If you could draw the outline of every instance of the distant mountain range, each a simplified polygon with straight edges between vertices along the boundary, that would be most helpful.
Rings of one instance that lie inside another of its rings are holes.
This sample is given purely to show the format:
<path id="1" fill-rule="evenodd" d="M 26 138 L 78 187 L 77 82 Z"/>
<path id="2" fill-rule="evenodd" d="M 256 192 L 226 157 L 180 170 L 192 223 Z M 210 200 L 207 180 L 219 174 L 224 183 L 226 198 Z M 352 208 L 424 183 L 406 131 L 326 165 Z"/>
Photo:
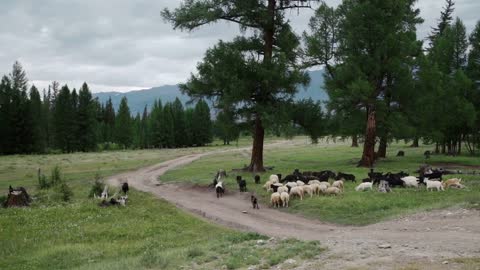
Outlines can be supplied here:
<path id="1" fill-rule="evenodd" d="M 127 96 L 129 107 L 133 116 L 143 112 L 145 105 L 149 111 L 155 99 L 160 99 L 164 105 L 164 103 L 174 101 L 177 96 L 184 104 L 189 101 L 189 97 L 181 93 L 177 85 L 165 85 L 163 86 L 155 87 L 148 89 L 138 90 L 134 90 L 126 92 L 105 92 L 93 93 L 94 97 L 97 97 L 101 103 L 105 103 L 110 97 L 116 110 L 117 110 L 123 96 Z M 318 100 L 323 101 L 329 99 L 323 88 L 324 83 L 323 76 L 323 70 L 316 70 L 314 71 L 309 71 L 311 81 L 308 87 L 301 87 L 294 99 L 302 99 L 311 98 L 314 100 Z"/>

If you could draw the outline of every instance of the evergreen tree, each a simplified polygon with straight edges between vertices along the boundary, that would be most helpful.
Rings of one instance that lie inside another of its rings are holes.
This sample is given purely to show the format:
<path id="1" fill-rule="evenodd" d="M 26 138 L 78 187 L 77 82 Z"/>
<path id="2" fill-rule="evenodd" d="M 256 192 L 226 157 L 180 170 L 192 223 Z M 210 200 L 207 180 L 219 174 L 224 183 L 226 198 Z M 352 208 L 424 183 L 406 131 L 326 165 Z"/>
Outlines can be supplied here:
<path id="1" fill-rule="evenodd" d="M 133 146 L 135 148 L 141 148 L 141 132 L 142 134 L 141 120 L 140 113 L 137 112 L 137 114 L 135 118 L 134 117 L 132 121 L 133 123 Z"/>
<path id="2" fill-rule="evenodd" d="M 30 116 L 32 123 L 31 129 L 33 137 L 32 140 L 33 143 L 32 148 L 32 152 L 39 153 L 44 153 L 46 146 L 46 141 L 44 115 L 45 112 L 43 108 L 41 98 L 37 88 L 33 84 L 30 90 L 30 111 L 31 115 Z"/>
<path id="3" fill-rule="evenodd" d="M 115 120 L 115 132 L 116 142 L 126 148 L 130 147 L 133 141 L 133 123 L 131 117 L 130 111 L 128 105 L 127 97 L 123 97 L 120 104 L 119 108 L 118 113 Z"/>
<path id="4" fill-rule="evenodd" d="M 182 147 L 186 145 L 187 138 L 186 137 L 186 133 L 184 109 L 182 104 L 181 101 L 177 97 L 173 103 L 172 104 L 172 112 L 174 128 L 175 146 L 178 147 Z"/>
<path id="5" fill-rule="evenodd" d="M 140 123 L 140 148 L 144 149 L 149 148 L 149 116 L 147 108 L 147 106 L 145 106 Z"/>
<path id="6" fill-rule="evenodd" d="M 478 87 L 480 84 L 480 21 L 478 21 L 474 29 L 469 37 L 469 41 L 471 49 L 468 54 L 467 74 L 473 81 L 477 83 Z"/>
<path id="7" fill-rule="evenodd" d="M 416 41 L 415 26 L 423 21 L 418 16 L 419 10 L 414 8 L 414 0 L 387 1 L 375 0 L 365 1 L 344 1 L 337 9 L 333 10 L 324 7 L 319 9 L 312 20 L 330 16 L 336 17 L 328 27 L 319 27 L 324 24 L 310 23 L 310 34 L 306 34 L 307 50 L 314 45 L 310 44 L 320 37 L 327 37 L 333 32 L 337 37 L 309 54 L 318 58 L 317 62 L 328 65 L 330 71 L 326 77 L 326 88 L 330 98 L 329 103 L 339 110 L 351 111 L 351 107 L 365 110 L 366 125 L 363 152 L 359 165 L 368 167 L 372 166 L 376 158 L 375 151 L 377 132 L 377 116 L 386 112 L 383 108 L 389 107 L 384 98 L 389 92 L 392 97 L 402 95 L 401 92 L 393 93 L 391 88 L 404 77 L 411 77 L 412 64 L 413 60 L 421 51 L 421 43 Z M 327 57 L 323 54 L 317 52 L 329 52 Z M 336 63 L 335 67 L 329 64 Z"/>
<path id="8" fill-rule="evenodd" d="M 74 113 L 71 93 L 67 85 L 64 85 L 60 90 L 55 100 L 55 108 L 53 117 L 54 123 L 54 127 L 55 141 L 56 147 L 60 149 L 64 152 L 70 152 L 74 151 L 74 145 L 72 144 L 71 137 L 73 137 L 74 131 L 74 126 L 73 121 Z"/>
<path id="9" fill-rule="evenodd" d="M 33 150 L 33 146 L 32 115 L 29 109 L 31 109 L 27 93 L 27 88 L 28 80 L 22 66 L 19 62 L 15 62 L 10 77 L 12 88 L 12 110 L 10 116 L 11 125 L 14 131 L 14 143 L 13 145 L 14 153 L 31 153 Z"/>
<path id="10" fill-rule="evenodd" d="M 173 113 L 172 104 L 167 102 L 164 106 L 162 115 L 163 121 L 162 126 L 163 126 L 162 130 L 163 138 L 163 146 L 166 147 L 170 148 L 175 146 L 175 139 Z"/>
<path id="11" fill-rule="evenodd" d="M 76 139 L 78 143 L 80 151 L 91 151 L 95 150 L 96 146 L 96 131 L 97 127 L 96 114 L 96 109 L 95 104 L 87 84 L 84 83 L 79 91 L 78 102 L 78 107 L 76 115 L 77 120 L 76 123 Z M 73 100 L 73 93 L 72 98 Z"/>
<path id="12" fill-rule="evenodd" d="M 195 134 L 193 129 L 194 123 L 194 109 L 192 108 L 186 108 L 185 111 L 184 115 L 185 117 L 185 136 L 186 140 L 185 145 L 188 146 L 193 146 L 196 134 Z"/>
<path id="13" fill-rule="evenodd" d="M 148 123 L 148 129 L 149 133 L 148 137 L 150 138 L 149 140 L 152 146 L 160 148 L 165 146 L 165 131 L 163 106 L 160 100 L 155 100 L 152 109 Z"/>
<path id="14" fill-rule="evenodd" d="M 194 110 L 193 119 L 193 124 L 192 128 L 194 136 L 193 143 L 198 146 L 202 146 L 213 141 L 212 124 L 210 113 L 210 110 L 207 103 L 202 99 L 197 102 Z"/>
<path id="15" fill-rule="evenodd" d="M 450 25 L 453 18 L 452 15 L 454 10 L 454 6 L 455 4 L 453 0 L 446 0 L 446 4 L 443 10 L 442 12 L 441 10 L 441 15 L 437 26 L 432 28 L 432 33 L 428 38 L 430 42 L 430 46 L 433 46 L 437 37 L 441 36 L 446 28 L 446 27 Z"/>
<path id="16" fill-rule="evenodd" d="M 105 105 L 104 126 L 104 142 L 114 142 L 115 124 L 115 117 L 116 117 L 114 108 L 112 102 L 111 98 L 109 98 Z"/>
<path id="17" fill-rule="evenodd" d="M 229 145 L 231 141 L 237 140 L 239 136 L 239 128 L 235 121 L 234 114 L 227 110 L 221 110 L 217 115 L 216 120 L 214 125 L 215 127 L 216 135 L 223 141 L 224 145 Z"/>
<path id="18" fill-rule="evenodd" d="M 13 124 L 11 120 L 12 108 L 12 92 L 10 80 L 7 76 L 3 76 L 0 83 L 0 126 L 2 127 L 2 131 L 0 133 L 0 153 L 9 154 L 13 153 L 13 146 L 15 133 L 14 132 Z"/>
<path id="19" fill-rule="evenodd" d="M 310 7 L 310 1 L 304 0 L 270 0 L 266 1 L 208 0 L 188 0 L 182 2 L 179 8 L 172 11 L 166 9 L 162 12 L 162 16 L 173 24 L 174 28 L 192 30 L 204 25 L 224 20 L 237 23 L 240 27 L 244 36 L 236 38 L 233 42 L 221 42 L 213 48 L 208 50 L 202 63 L 198 65 L 199 76 L 194 76 L 185 84 L 181 86 L 182 90 L 194 98 L 203 97 L 214 99 L 219 108 L 228 107 L 235 108 L 235 113 L 242 116 L 238 118 L 247 120 L 253 132 L 253 144 L 250 165 L 245 169 L 249 171 L 264 171 L 263 158 L 263 151 L 265 128 L 269 123 L 263 120 L 268 119 L 273 123 L 279 122 L 274 119 L 277 106 L 282 106 L 283 101 L 288 103 L 297 90 L 297 85 L 308 83 L 308 77 L 298 65 L 299 42 L 296 36 L 292 33 L 289 23 L 285 18 L 285 12 L 290 9 L 299 9 L 303 7 Z M 246 33 L 253 33 L 247 37 Z"/>

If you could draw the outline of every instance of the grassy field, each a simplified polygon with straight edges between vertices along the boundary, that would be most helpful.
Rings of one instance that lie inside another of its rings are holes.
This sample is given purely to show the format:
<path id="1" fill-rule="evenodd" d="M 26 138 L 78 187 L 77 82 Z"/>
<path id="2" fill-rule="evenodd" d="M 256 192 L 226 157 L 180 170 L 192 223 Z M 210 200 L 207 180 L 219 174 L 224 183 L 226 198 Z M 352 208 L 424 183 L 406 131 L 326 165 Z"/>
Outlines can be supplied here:
<path id="1" fill-rule="evenodd" d="M 323 249 L 318 242 L 304 242 L 288 239 L 284 240 L 278 239 L 270 241 L 262 235 L 234 231 L 200 220 L 149 194 L 132 191 L 129 195 L 129 203 L 127 207 L 100 208 L 95 200 L 87 198 L 95 173 L 105 176 L 167 160 L 183 155 L 223 148 L 223 145 L 202 148 L 169 150 L 147 150 L 94 153 L 81 153 L 56 155 L 6 156 L 0 157 L 0 197 L 5 194 L 9 185 L 17 186 L 21 185 L 26 186 L 35 200 L 31 207 L 15 209 L 0 209 L 0 269 L 181 269 L 219 269 L 224 267 L 228 269 L 246 268 L 251 265 L 257 265 L 261 268 L 268 268 L 280 264 L 289 258 L 294 258 L 300 262 L 318 255 Z M 48 175 L 51 168 L 59 164 L 64 178 L 74 191 L 73 200 L 68 203 L 60 202 L 55 195 L 55 190 L 36 190 L 36 174 L 39 167 Z"/>
<path id="2" fill-rule="evenodd" d="M 444 192 L 427 192 L 423 186 L 420 190 L 396 188 L 393 193 L 383 194 L 376 192 L 354 192 L 355 183 L 346 183 L 345 192 L 341 197 L 316 197 L 303 200 L 293 200 L 289 209 L 284 210 L 304 215 L 308 217 L 339 224 L 360 225 L 370 224 L 396 216 L 423 210 L 442 208 L 458 205 L 465 205 L 469 207 L 478 207 L 480 200 L 480 175 L 451 175 L 463 178 L 463 183 L 469 188 L 462 190 L 448 190 Z M 311 170 L 319 171 L 327 169 L 355 174 L 359 182 L 367 176 L 368 169 L 355 167 L 361 155 L 361 148 L 353 148 L 344 143 L 323 142 L 317 145 L 309 145 L 305 139 L 296 139 L 297 145 L 281 146 L 265 150 L 265 165 L 274 167 L 273 171 L 269 171 L 261 175 L 263 184 L 271 173 L 290 174 L 296 167 L 302 171 Z M 441 155 L 432 156 L 428 161 L 424 159 L 423 154 L 425 150 L 432 150 L 430 146 L 423 146 L 419 148 L 411 148 L 403 144 L 394 144 L 388 148 L 387 158 L 377 162 L 375 170 L 383 172 L 397 172 L 402 170 L 414 175 L 420 164 L 427 162 L 433 165 L 437 164 L 450 163 L 464 165 L 480 165 L 480 158 L 467 156 L 449 157 Z M 217 170 L 222 168 L 228 171 L 241 167 L 250 160 L 248 151 L 242 151 L 208 156 L 183 167 L 170 171 L 159 180 L 164 181 L 183 181 L 202 184 L 210 184 Z M 246 173 L 239 173 L 248 180 L 248 188 L 261 196 L 264 202 L 269 201 L 269 195 L 261 187 L 253 184 L 253 175 Z M 235 176 L 239 174 L 231 172 L 226 182 L 227 188 L 236 189 Z M 395 157 L 399 150 L 405 150 L 406 157 Z"/>

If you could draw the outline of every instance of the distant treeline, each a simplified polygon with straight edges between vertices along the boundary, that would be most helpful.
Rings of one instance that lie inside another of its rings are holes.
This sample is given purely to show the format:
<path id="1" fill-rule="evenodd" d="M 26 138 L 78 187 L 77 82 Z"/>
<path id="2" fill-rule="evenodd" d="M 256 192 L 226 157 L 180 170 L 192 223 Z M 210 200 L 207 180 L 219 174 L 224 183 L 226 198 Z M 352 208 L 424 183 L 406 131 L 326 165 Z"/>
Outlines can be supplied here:
<path id="1" fill-rule="evenodd" d="M 165 148 L 195 146 L 201 146 L 211 142 L 213 138 L 213 125 L 208 104 L 200 99 L 193 108 L 185 108 L 178 99 L 171 103 L 162 104 L 160 100 L 156 101 L 149 112 L 146 106 L 143 115 L 138 114 L 132 117 L 125 97 L 122 101 L 116 113 L 110 99 L 104 104 L 93 98 L 86 82 L 79 90 L 74 89 L 70 90 L 67 85 L 60 87 L 58 82 L 53 82 L 48 88 L 43 90 L 43 97 L 34 85 L 28 90 L 26 74 L 20 63 L 16 62 L 10 75 L 2 77 L 0 85 L 0 154 L 61 152 L 91 151 L 112 149 L 135 148 Z"/>

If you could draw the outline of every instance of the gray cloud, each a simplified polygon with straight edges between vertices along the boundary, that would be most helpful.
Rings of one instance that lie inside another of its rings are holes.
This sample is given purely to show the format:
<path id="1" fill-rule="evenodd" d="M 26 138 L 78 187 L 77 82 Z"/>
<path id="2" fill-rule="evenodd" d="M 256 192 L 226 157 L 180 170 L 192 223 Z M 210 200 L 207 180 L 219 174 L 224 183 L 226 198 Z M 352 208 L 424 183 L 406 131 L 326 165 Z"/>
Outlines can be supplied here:
<path id="1" fill-rule="evenodd" d="M 164 7 L 173 8 L 179 5 L 180 0 L 143 0 L 139 1 L 117 0 L 41 0 L 2 0 L 2 9 L 0 9 L 0 74 L 9 73 L 14 60 L 18 60 L 25 66 L 29 79 L 41 88 L 46 87 L 53 79 L 77 88 L 86 80 L 94 91 L 116 90 L 121 91 L 177 83 L 185 80 L 190 72 L 194 72 L 196 64 L 202 57 L 205 51 L 220 39 L 229 40 L 239 33 L 237 25 L 230 23 L 219 23 L 203 27 L 191 33 L 175 31 L 161 19 L 160 12 Z M 435 25 L 444 1 L 438 0 L 420 0 L 417 4 L 425 21 L 418 29 L 418 36 L 423 39 L 429 32 L 431 26 Z M 465 22 L 468 31 L 472 30 L 480 12 L 480 0 L 457 0 L 455 14 Z M 313 10 L 293 11 L 287 14 L 296 32 L 304 31 Z M 326 1 L 332 5 L 337 5 L 341 0 Z"/>

